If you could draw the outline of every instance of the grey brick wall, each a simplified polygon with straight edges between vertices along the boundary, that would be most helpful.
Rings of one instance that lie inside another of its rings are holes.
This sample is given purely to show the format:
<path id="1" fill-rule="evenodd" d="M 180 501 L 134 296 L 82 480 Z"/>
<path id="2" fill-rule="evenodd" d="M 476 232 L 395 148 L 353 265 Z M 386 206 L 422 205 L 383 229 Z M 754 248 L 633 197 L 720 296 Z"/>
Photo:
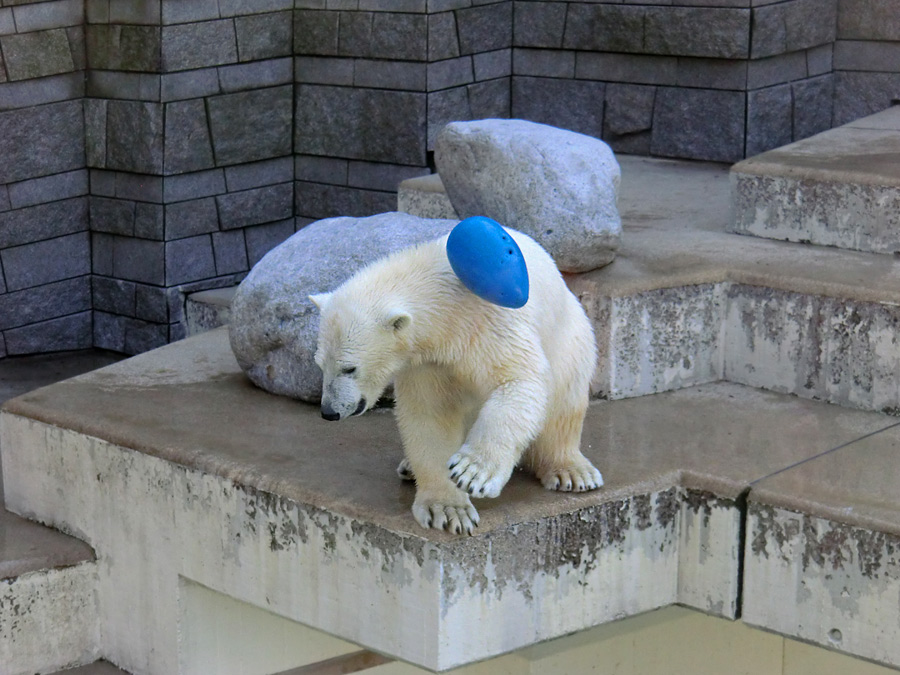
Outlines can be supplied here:
<path id="1" fill-rule="evenodd" d="M 831 95 L 834 85 L 831 61 L 837 18 L 837 0 L 786 0 L 772 4 L 746 0 L 705 0 L 676 6 L 652 0 L 624 3 L 557 0 L 513 0 L 512 115 L 556 125 L 604 138 L 618 152 L 731 162 L 831 127 Z"/>
<path id="2" fill-rule="evenodd" d="M 88 227 L 88 176 L 85 168 L 83 99 L 85 58 L 82 0 L 60 0 L 45 3 L 0 1 L 0 206 L 0 356 L 91 347 L 91 264 Z"/>
<path id="3" fill-rule="evenodd" d="M 835 93 L 834 124 L 842 124 L 883 109 L 900 99 L 900 0 L 838 0 L 837 40 L 834 46 L 833 66 L 835 73 Z"/>
<path id="4" fill-rule="evenodd" d="M 181 297 L 188 291 L 234 284 L 247 272 L 254 258 L 295 231 L 293 188 L 293 0 L 268 0 L 264 2 L 176 0 L 136 3 L 126 0 L 86 0 L 87 89 L 85 102 L 86 148 L 91 188 L 90 207 L 93 253 L 94 346 L 134 353 L 183 337 L 185 330 Z"/>
<path id="5" fill-rule="evenodd" d="M 900 0 L 482 0 L 0 0 L 0 356 L 96 345 L 133 354 L 184 336 L 184 293 L 236 283 L 273 246 L 313 219 L 338 215 L 364 215 L 393 209 L 399 181 L 427 172 L 436 133 L 449 121 L 516 115 L 604 138 L 619 152 L 731 162 L 884 108 L 900 95 Z"/>

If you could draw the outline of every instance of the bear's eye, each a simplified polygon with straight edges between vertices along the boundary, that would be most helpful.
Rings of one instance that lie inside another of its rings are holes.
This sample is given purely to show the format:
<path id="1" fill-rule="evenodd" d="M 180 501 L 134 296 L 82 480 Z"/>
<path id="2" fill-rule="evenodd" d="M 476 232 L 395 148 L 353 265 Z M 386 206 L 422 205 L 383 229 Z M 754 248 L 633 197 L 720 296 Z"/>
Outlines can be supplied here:
<path id="1" fill-rule="evenodd" d="M 342 374 L 346 375 L 350 375 L 355 373 L 356 371 L 356 367 L 346 367 L 341 370 Z"/>

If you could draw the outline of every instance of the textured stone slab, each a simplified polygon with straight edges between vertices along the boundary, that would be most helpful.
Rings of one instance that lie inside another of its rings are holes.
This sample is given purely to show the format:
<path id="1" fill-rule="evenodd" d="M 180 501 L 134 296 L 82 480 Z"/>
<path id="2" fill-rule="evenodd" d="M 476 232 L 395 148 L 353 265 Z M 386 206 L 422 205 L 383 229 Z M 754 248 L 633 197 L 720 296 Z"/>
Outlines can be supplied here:
<path id="1" fill-rule="evenodd" d="M 91 279 L 86 275 L 18 291 L 7 292 L 0 295 L 0 330 L 18 327 L 92 309 L 91 298 Z"/>
<path id="2" fill-rule="evenodd" d="M 237 45 L 233 20 L 228 19 L 166 26 L 162 28 L 161 46 L 162 52 L 162 66 L 167 71 L 175 71 L 234 63 L 237 59 Z"/>
<path id="3" fill-rule="evenodd" d="M 322 220 L 308 225 L 263 258 L 242 283 L 234 299 L 230 327 L 231 344 L 241 366 L 256 385 L 270 391 L 309 401 L 317 401 L 321 395 L 321 372 L 313 360 L 318 329 L 318 312 L 308 298 L 309 294 L 332 290 L 366 264 L 390 252 L 446 234 L 455 223 L 451 221 L 423 219 L 400 213 L 386 213 L 368 218 L 345 217 Z"/>
<path id="4" fill-rule="evenodd" d="M 112 100 L 107 103 L 107 135 L 106 139 L 107 153 L 105 168 L 142 173 L 161 174 L 163 170 L 164 147 L 163 105 L 149 102 Z"/>
<path id="5" fill-rule="evenodd" d="M 684 88 L 658 87 L 654 115 L 651 151 L 655 155 L 701 159 L 724 162 L 739 161 L 744 155 L 744 133 L 746 94 L 737 91 L 695 90 Z"/>
<path id="6" fill-rule="evenodd" d="M 884 253 L 900 252 L 900 221 L 900 173 L 897 160 L 900 155 L 900 108 L 893 108 L 876 115 L 746 160 L 734 166 L 732 177 L 734 216 L 731 231 L 764 237 Z"/>
<path id="7" fill-rule="evenodd" d="M 13 210 L 0 214 L 0 248 L 19 246 L 34 242 L 88 230 L 87 198 L 75 198 Z"/>
<path id="8" fill-rule="evenodd" d="M 18 290 L 90 273 L 90 259 L 89 238 L 87 232 L 82 232 L 5 249 L 0 252 L 8 290 Z M 51 265 L 44 264 L 48 260 L 53 260 L 57 264 Z"/>
<path id="9" fill-rule="evenodd" d="M 73 71 L 75 67 L 66 31 L 61 29 L 4 36 L 0 40 L 0 46 L 3 50 L 8 76 L 11 81 L 31 79 Z"/>
<path id="10" fill-rule="evenodd" d="M 789 1 L 753 8 L 751 58 L 758 58 L 808 48 L 835 41 L 838 7 L 838 0 L 787 0 Z"/>
<path id="11" fill-rule="evenodd" d="M 425 176 L 407 179 L 401 183 L 398 189 L 398 210 L 425 218 L 439 218 L 460 220 L 448 197 L 438 174 L 433 174 Z"/>
<path id="12" fill-rule="evenodd" d="M 207 120 L 206 108 L 203 99 L 168 103 L 165 107 L 165 159 L 164 166 L 166 173 L 182 173 L 207 169 L 214 166 L 212 147 Z"/>
<path id="13" fill-rule="evenodd" d="M 424 166 L 426 162 L 425 140 L 422 133 L 425 122 L 426 106 L 425 94 L 420 93 L 310 85 L 298 85 L 296 89 L 296 117 L 294 127 L 294 152 L 301 154 L 319 155 Z"/>
<path id="14" fill-rule="evenodd" d="M 292 113 L 292 86 L 284 86 L 219 96 L 208 99 L 209 120 L 216 163 L 220 165 L 241 163 L 283 156 L 291 153 Z"/>
<path id="15" fill-rule="evenodd" d="M 533 237 L 550 253 L 561 270 L 572 272 L 595 269 L 612 261 L 621 236 L 621 220 L 616 206 L 620 174 L 618 165 L 608 146 L 601 141 L 553 127 L 517 120 L 483 120 L 450 124 L 439 134 L 435 148 L 435 159 L 448 195 L 460 217 L 484 215 Z"/>
<path id="16" fill-rule="evenodd" d="M 4 161 L 0 163 L 0 183 L 7 183 L 50 174 L 78 169 L 84 167 L 84 135 L 82 117 L 82 106 L 80 101 L 68 101 L 29 109 L 0 112 L 0 138 L 4 139 Z"/>
<path id="17" fill-rule="evenodd" d="M 293 215 L 293 183 L 283 183 L 279 185 L 270 186 L 222 195 L 216 198 L 220 226 L 222 230 L 259 224 L 288 218 Z"/>
<path id="18" fill-rule="evenodd" d="M 91 331 L 92 311 L 86 311 L 8 330 L 4 332 L 7 354 L 11 356 L 83 349 L 88 349 L 92 347 Z"/>
<path id="19" fill-rule="evenodd" d="M 89 55 L 91 68 L 113 70 L 151 72 L 159 72 L 161 65 L 160 49 L 161 43 L 161 32 L 158 26 L 103 24 L 87 24 L 85 34 L 86 48 Z"/>
<path id="20" fill-rule="evenodd" d="M 185 310 L 188 335 L 193 336 L 228 324 L 230 320 L 230 310 L 236 287 L 230 287 L 221 289 L 215 289 L 193 293 L 186 298 Z"/>
<path id="21" fill-rule="evenodd" d="M 273 12 L 246 16 L 239 16 L 235 18 L 235 27 L 239 60 L 244 61 L 271 58 L 290 55 L 292 48 L 292 17 L 290 12 Z"/>

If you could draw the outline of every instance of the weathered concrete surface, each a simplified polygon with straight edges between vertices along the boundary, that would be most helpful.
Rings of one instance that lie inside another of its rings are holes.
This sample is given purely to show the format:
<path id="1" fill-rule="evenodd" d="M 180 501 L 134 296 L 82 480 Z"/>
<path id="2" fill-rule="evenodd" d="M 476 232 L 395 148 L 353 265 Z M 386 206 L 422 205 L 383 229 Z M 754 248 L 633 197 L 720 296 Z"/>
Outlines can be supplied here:
<path id="1" fill-rule="evenodd" d="M 231 304 L 237 287 L 228 287 L 192 293 L 185 298 L 185 317 L 187 325 L 187 334 L 191 336 L 226 325 L 229 321 Z"/>
<path id="2" fill-rule="evenodd" d="M 750 505 L 745 570 L 743 618 L 748 624 L 895 667 L 900 666 L 900 647 L 897 642 L 900 620 L 897 598 L 900 593 L 900 536 L 848 524 L 755 502 Z M 772 603 L 773 596 L 790 600 Z"/>
<path id="3" fill-rule="evenodd" d="M 401 445 L 390 413 L 377 412 L 336 425 L 321 421 L 315 408 L 253 388 L 241 372 L 220 329 L 10 401 L 3 415 L 4 476 L 10 506 L 23 514 L 47 520 L 85 539 L 98 550 L 102 653 L 135 673 L 169 673 L 177 666 L 178 579 L 185 578 L 308 625 L 429 668 L 444 669 L 664 605 L 680 603 L 723 616 L 733 616 L 737 597 L 739 500 L 750 481 L 822 451 L 837 439 L 857 437 L 882 422 L 882 416 L 721 384 L 595 405 L 589 413 L 582 449 L 607 477 L 605 489 L 580 496 L 547 492 L 531 477 L 517 472 L 499 500 L 483 501 L 481 526 L 473 539 L 418 529 L 409 511 L 415 491 L 394 476 Z"/>
<path id="4" fill-rule="evenodd" d="M 874 115 L 740 162 L 732 168 L 733 218 L 729 228 L 734 232 L 790 241 L 807 241 L 815 244 L 882 253 L 900 253 L 900 105 Z"/>
<path id="5" fill-rule="evenodd" d="M 438 173 L 403 180 L 398 187 L 398 211 L 412 214 L 425 218 L 460 219 L 448 198 Z"/>
<path id="6" fill-rule="evenodd" d="M 96 597 L 98 569 L 94 562 L 86 562 L 71 567 L 33 572 L 0 580 L 0 671 L 7 675 L 29 675 L 92 662 L 99 658 L 99 624 Z"/>
<path id="7" fill-rule="evenodd" d="M 897 456 L 900 451 L 900 429 L 897 418 L 885 416 L 877 433 L 869 434 L 846 446 L 835 439 L 834 451 L 755 483 L 750 498 L 744 570 L 744 619 L 749 623 L 796 638 L 863 657 L 892 667 L 900 667 L 900 647 L 896 638 L 900 630 L 900 502 L 898 496 Z M 792 599 L 776 606 L 763 600 L 768 596 Z"/>

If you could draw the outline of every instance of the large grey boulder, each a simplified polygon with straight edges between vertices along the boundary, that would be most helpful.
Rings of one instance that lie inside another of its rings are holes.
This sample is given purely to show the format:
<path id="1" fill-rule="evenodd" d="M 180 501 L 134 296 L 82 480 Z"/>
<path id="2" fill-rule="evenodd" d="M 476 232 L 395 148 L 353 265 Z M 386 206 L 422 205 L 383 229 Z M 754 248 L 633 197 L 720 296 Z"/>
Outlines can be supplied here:
<path id="1" fill-rule="evenodd" d="M 272 250 L 257 263 L 239 287 L 232 302 L 229 335 L 232 349 L 241 367 L 256 385 L 270 392 L 313 402 L 321 400 L 322 374 L 313 361 L 320 317 L 307 295 L 332 290 L 365 265 L 391 252 L 447 234 L 458 221 L 419 218 L 408 214 L 393 212 L 364 218 L 342 217 L 321 220 L 310 224 Z"/>
<path id="2" fill-rule="evenodd" d="M 596 138 L 541 124 L 520 120 L 485 119 L 476 121 L 449 123 L 438 135 L 435 145 L 435 162 L 448 196 L 460 219 L 481 214 L 529 235 L 543 245 L 564 272 L 584 272 L 612 262 L 621 239 L 621 221 L 617 206 L 620 168 L 609 146 Z"/>

